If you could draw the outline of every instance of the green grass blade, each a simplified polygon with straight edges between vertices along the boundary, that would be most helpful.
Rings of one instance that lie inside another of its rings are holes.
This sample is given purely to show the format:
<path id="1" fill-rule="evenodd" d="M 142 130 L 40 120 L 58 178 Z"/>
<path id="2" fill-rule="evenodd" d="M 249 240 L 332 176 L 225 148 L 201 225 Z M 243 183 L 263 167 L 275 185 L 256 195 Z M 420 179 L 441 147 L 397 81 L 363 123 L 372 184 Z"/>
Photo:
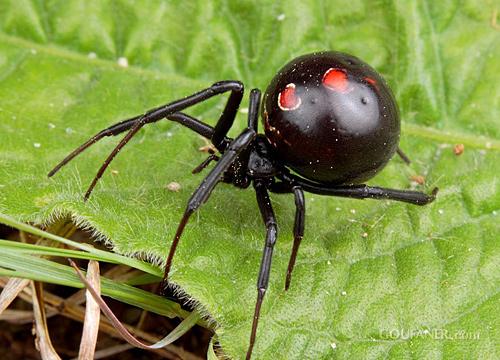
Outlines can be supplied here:
<path id="1" fill-rule="evenodd" d="M 98 257 L 99 260 L 113 263 L 122 264 L 138 269 L 153 275 L 162 276 L 162 272 L 156 267 L 148 263 L 135 259 L 107 251 L 97 249 L 90 245 L 76 242 L 54 234 L 49 233 L 40 229 L 16 220 L 10 216 L 0 213 L 0 223 L 4 224 L 25 232 L 44 238 L 56 241 L 75 248 L 85 251 Z"/>
<path id="2" fill-rule="evenodd" d="M 0 258 L 0 276 L 8 276 L 17 277 L 78 288 L 82 288 L 83 285 L 70 266 L 60 264 L 53 261 L 19 253 L 15 250 L 8 250 L 4 249 Z M 169 317 L 179 317 L 186 318 L 189 314 L 189 312 L 182 310 L 177 303 L 159 296 L 125 284 L 118 283 L 102 277 L 102 294 L 131 305 L 139 307 L 145 310 Z"/>

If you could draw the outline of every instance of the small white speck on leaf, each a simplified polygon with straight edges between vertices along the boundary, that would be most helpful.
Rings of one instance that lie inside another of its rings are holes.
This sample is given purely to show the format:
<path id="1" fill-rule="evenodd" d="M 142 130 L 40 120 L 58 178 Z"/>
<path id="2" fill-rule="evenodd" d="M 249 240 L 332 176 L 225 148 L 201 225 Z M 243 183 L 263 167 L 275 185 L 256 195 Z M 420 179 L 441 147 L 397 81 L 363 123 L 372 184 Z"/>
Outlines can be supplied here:
<path id="1" fill-rule="evenodd" d="M 337 344 L 335 343 L 331 343 L 330 345 L 333 350 L 335 350 L 337 348 Z"/>
<path id="2" fill-rule="evenodd" d="M 238 111 L 243 114 L 248 114 L 249 110 L 248 107 L 244 107 L 246 108 L 242 108 Z"/>
<path id="3" fill-rule="evenodd" d="M 353 215 L 354 213 L 355 215 L 356 211 L 355 209 L 351 209 L 350 211 Z"/>
<path id="4" fill-rule="evenodd" d="M 73 129 L 68 127 L 68 128 L 65 129 L 66 134 L 72 134 L 73 133 Z"/>
<path id="5" fill-rule="evenodd" d="M 175 182 L 170 182 L 170 183 L 166 185 L 166 189 L 173 192 L 179 192 L 181 189 L 181 185 L 179 183 Z"/>
<path id="6" fill-rule="evenodd" d="M 36 142 L 37 143 L 33 143 L 33 146 L 36 148 L 40 148 L 41 146 L 41 144 Z"/>
<path id="7" fill-rule="evenodd" d="M 497 215 L 497 211 L 495 210 L 491 212 L 493 213 L 492 214 L 495 216 Z"/>
<path id="8" fill-rule="evenodd" d="M 116 175 L 120 174 L 119 173 L 119 171 L 117 170 L 113 170 L 115 169 L 111 170 L 111 174 Z"/>
<path id="9" fill-rule="evenodd" d="M 286 16 L 284 13 L 282 13 L 280 14 L 275 18 L 279 21 L 281 21 L 285 20 Z"/>
<path id="10" fill-rule="evenodd" d="M 340 207 L 336 207 L 336 211 L 341 211 L 341 208 Z"/>
<path id="11" fill-rule="evenodd" d="M 124 57 L 119 57 L 117 61 L 118 65 L 121 67 L 127 68 L 129 66 L 128 59 Z"/>
<path id="12" fill-rule="evenodd" d="M 328 265 L 331 265 L 331 261 L 329 259 L 327 262 Z"/>
<path id="13" fill-rule="evenodd" d="M 363 238 L 367 238 L 368 237 L 368 233 L 366 232 L 365 231 L 362 235 Z"/>
<path id="14" fill-rule="evenodd" d="M 49 129 L 53 129 L 56 128 L 56 125 L 52 123 L 48 123 L 48 125 Z"/>
<path id="15" fill-rule="evenodd" d="M 341 294 L 342 296 L 346 296 L 347 294 L 347 292 L 346 291 L 342 291 Z"/>
<path id="16" fill-rule="evenodd" d="M 442 209 L 438 209 L 438 213 L 441 214 L 445 213 L 444 212 L 444 210 Z"/>
<path id="17" fill-rule="evenodd" d="M 97 54 L 94 52 L 89 52 L 87 56 L 88 56 L 89 59 L 95 59 L 97 58 Z"/>
<path id="18" fill-rule="evenodd" d="M 173 136 L 172 132 L 168 132 L 167 131 L 166 136 L 170 138 L 171 137 Z"/>

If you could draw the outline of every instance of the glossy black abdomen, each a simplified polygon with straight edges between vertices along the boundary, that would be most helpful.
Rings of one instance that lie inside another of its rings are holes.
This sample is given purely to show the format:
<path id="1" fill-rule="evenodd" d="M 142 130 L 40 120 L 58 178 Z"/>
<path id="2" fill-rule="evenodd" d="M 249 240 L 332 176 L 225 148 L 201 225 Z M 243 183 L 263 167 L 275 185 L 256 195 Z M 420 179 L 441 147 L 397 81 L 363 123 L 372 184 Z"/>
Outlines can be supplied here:
<path id="1" fill-rule="evenodd" d="M 262 112 L 266 137 L 271 144 L 277 158 L 281 159 L 286 165 L 305 178 L 322 183 L 337 184 L 359 183 L 372 177 L 383 168 L 396 151 L 399 142 L 400 126 L 399 113 L 393 94 L 381 76 L 367 64 L 352 56 L 338 52 L 322 52 L 299 57 L 293 60 L 282 68 L 269 85 L 264 96 Z"/>

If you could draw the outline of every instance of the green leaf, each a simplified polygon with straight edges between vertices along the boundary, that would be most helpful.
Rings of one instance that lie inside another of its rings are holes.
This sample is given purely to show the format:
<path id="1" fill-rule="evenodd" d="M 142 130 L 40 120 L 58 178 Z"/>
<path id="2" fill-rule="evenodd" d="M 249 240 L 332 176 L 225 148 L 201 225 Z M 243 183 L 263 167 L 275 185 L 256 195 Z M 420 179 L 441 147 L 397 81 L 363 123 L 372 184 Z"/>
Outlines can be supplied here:
<path id="1" fill-rule="evenodd" d="M 343 358 L 391 359 L 428 358 L 498 358 L 500 264 L 498 212 L 500 208 L 499 154 L 500 146 L 500 36 L 493 1 L 424 1 L 245 1 L 135 2 L 123 0 L 97 1 L 0 1 L 0 211 L 25 222 L 44 223 L 67 213 L 78 223 L 91 228 L 119 253 L 146 257 L 159 264 L 164 259 L 187 199 L 204 175 L 192 176 L 189 172 L 206 157 L 197 149 L 205 143 L 199 137 L 169 121 L 148 126 L 119 154 L 87 203 L 82 202 L 83 192 L 119 138 L 108 138 L 90 148 L 51 180 L 45 174 L 70 151 L 104 127 L 158 105 L 180 98 L 222 79 L 240 79 L 247 88 L 264 88 L 278 69 L 295 56 L 317 50 L 334 49 L 355 54 L 378 69 L 393 87 L 400 105 L 403 125 L 401 146 L 414 161 L 410 168 L 395 158 L 370 184 L 409 189 L 411 175 L 425 175 L 427 189 L 437 185 L 441 190 L 432 206 L 420 207 L 382 201 L 360 201 L 307 195 L 306 232 L 289 292 L 282 290 L 290 249 L 295 205 L 289 196 L 272 195 L 280 227 L 270 283 L 264 304 L 254 352 L 256 358 L 318 359 Z M 252 193 L 221 184 L 186 230 L 175 257 L 172 280 L 218 322 L 217 336 L 224 352 L 232 358 L 243 358 L 247 347 L 256 294 L 255 287 L 265 232 Z M 191 113 L 214 125 L 225 100 L 220 98 L 194 108 Z M 164 186 L 174 180 L 182 185 L 180 193 L 168 192 Z M 459 142 L 465 145 L 464 155 L 455 156 L 451 147 Z M 232 136 L 245 125 L 245 114 L 239 114 Z M 118 66 L 120 56 L 129 60 L 126 68 Z"/>

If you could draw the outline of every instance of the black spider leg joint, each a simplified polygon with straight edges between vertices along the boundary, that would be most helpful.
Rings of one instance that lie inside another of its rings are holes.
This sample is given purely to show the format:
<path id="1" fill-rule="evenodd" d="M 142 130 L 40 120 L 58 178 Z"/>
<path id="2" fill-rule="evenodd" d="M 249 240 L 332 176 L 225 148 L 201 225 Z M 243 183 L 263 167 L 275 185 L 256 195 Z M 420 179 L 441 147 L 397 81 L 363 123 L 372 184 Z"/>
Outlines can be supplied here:
<path id="1" fill-rule="evenodd" d="M 244 89 L 242 82 L 229 80 L 218 82 L 209 87 L 194 94 L 148 111 L 144 114 L 115 124 L 101 131 L 72 152 L 57 165 L 48 173 L 49 177 L 53 175 L 66 164 L 86 149 L 104 137 L 109 136 L 114 136 L 126 131 L 130 131 L 122 139 L 109 155 L 102 165 L 85 194 L 84 199 L 87 200 L 95 186 L 113 159 L 138 131 L 146 124 L 156 122 L 165 118 L 179 123 L 186 126 L 199 134 L 212 140 L 219 151 L 223 151 L 230 141 L 226 136 L 228 130 L 232 125 L 242 98 Z M 228 91 L 232 92 L 219 119 L 215 128 L 212 127 L 180 111 L 206 100 L 214 96 L 227 92 Z"/>
<path id="2" fill-rule="evenodd" d="M 207 201 L 210 195 L 225 173 L 237 158 L 248 146 L 255 138 L 257 133 L 257 121 L 261 95 L 259 90 L 255 89 L 251 91 L 248 118 L 248 126 L 241 134 L 232 141 L 226 149 L 224 149 L 222 155 L 216 165 L 204 179 L 198 188 L 194 191 L 189 200 L 186 208 L 178 227 L 167 258 L 164 271 L 163 286 L 168 285 L 168 277 L 175 252 L 181 236 L 190 217 L 201 205 Z M 218 128 L 228 131 L 230 129 L 222 126 Z"/>

